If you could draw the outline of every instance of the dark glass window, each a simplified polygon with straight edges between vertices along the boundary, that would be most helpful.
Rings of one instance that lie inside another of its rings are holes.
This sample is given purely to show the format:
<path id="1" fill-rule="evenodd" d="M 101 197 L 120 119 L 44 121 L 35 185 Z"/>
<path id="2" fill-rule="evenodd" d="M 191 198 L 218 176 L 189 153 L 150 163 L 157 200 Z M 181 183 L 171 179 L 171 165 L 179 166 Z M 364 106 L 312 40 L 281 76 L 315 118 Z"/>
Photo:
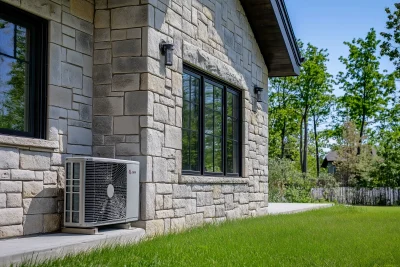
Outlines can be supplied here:
<path id="1" fill-rule="evenodd" d="M 46 79 L 45 72 L 47 52 L 47 22 L 40 18 L 6 4 L 0 2 L 0 133 L 18 135 L 41 138 L 45 138 L 45 97 Z"/>
<path id="2" fill-rule="evenodd" d="M 185 67 L 183 77 L 183 120 L 182 131 L 183 141 L 182 151 L 183 173 L 189 174 L 231 176 L 240 176 L 241 171 L 240 138 L 240 101 L 241 97 L 240 92 L 195 70 Z"/>

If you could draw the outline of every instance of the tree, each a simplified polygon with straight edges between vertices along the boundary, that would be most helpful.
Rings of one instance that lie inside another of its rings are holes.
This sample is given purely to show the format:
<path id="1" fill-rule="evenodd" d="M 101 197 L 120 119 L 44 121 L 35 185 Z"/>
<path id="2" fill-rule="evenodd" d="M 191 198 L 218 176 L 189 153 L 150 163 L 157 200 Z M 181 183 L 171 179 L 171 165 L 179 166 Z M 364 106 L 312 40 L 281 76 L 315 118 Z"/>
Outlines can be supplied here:
<path id="1" fill-rule="evenodd" d="M 282 78 L 270 78 L 269 103 L 269 144 L 270 148 L 269 153 L 270 157 L 288 158 L 293 160 L 295 154 L 291 150 L 298 136 L 294 136 L 297 131 L 297 126 L 299 114 L 296 108 L 298 105 L 295 93 L 297 88 L 296 78 L 292 77 L 286 77 Z"/>
<path id="2" fill-rule="evenodd" d="M 16 58 L 18 59 L 11 62 L 4 61 L 4 66 L 11 69 L 10 70 L 7 76 L 8 80 L 4 83 L 9 86 L 9 90 L 5 91 L 0 94 L 0 128 L 12 129 L 21 131 L 25 131 L 25 111 L 26 107 L 25 98 L 26 82 L 27 84 L 26 73 L 26 64 L 24 61 L 26 57 L 27 49 L 26 45 L 27 41 L 26 39 L 27 35 L 24 29 L 18 26 L 2 20 L 0 22 L 0 29 L 3 29 L 7 27 L 12 29 L 16 35 L 15 37 L 16 45 Z M 0 58 L 2 66 L 4 59 Z"/>
<path id="3" fill-rule="evenodd" d="M 388 17 L 388 21 L 386 23 L 386 29 L 390 32 L 381 32 L 381 35 L 384 39 L 380 47 L 381 49 L 381 56 L 385 55 L 389 57 L 389 59 L 393 62 L 397 69 L 397 71 L 400 71 L 400 3 L 394 3 L 395 8 L 392 12 L 389 7 L 385 9 Z"/>
<path id="4" fill-rule="evenodd" d="M 320 49 L 310 44 L 307 45 L 306 49 L 303 49 L 303 45 L 301 42 L 300 45 L 305 61 L 302 66 L 301 73 L 298 79 L 299 88 L 298 91 L 298 98 L 302 112 L 300 126 L 300 144 L 299 148 L 300 156 L 300 164 L 303 173 L 307 173 L 308 137 L 308 131 L 309 115 L 311 114 L 313 118 L 315 145 L 316 143 L 317 171 L 319 173 L 319 157 L 318 136 L 317 127 L 320 119 L 329 113 L 329 107 L 332 100 L 332 76 L 328 73 L 326 64 L 329 56 L 326 49 Z"/>
<path id="5" fill-rule="evenodd" d="M 374 155 L 372 148 L 367 144 L 362 144 L 357 127 L 354 122 L 348 121 L 342 125 L 342 136 L 338 141 L 338 145 L 336 149 L 337 153 L 337 159 L 334 163 L 337 170 L 335 176 L 342 186 L 366 186 L 370 184 L 371 179 L 370 175 L 373 169 Z M 358 149 L 361 145 L 363 149 Z"/>
<path id="6" fill-rule="evenodd" d="M 345 65 L 346 72 L 339 72 L 337 79 L 338 83 L 345 94 L 339 98 L 339 114 L 341 118 L 348 118 L 356 124 L 360 136 L 359 141 L 362 142 L 368 124 L 374 124 L 377 117 L 387 106 L 390 99 L 390 95 L 395 91 L 395 78 L 394 74 L 388 74 L 385 70 L 382 74 L 379 69 L 380 65 L 380 57 L 376 55 L 378 46 L 380 42 L 376 37 L 375 29 L 371 29 L 368 33 L 365 39 L 353 39 L 352 42 L 344 42 L 349 48 L 349 56 L 346 58 L 342 56 L 339 60 Z M 361 146 L 358 146 L 358 154 L 360 154 Z"/>

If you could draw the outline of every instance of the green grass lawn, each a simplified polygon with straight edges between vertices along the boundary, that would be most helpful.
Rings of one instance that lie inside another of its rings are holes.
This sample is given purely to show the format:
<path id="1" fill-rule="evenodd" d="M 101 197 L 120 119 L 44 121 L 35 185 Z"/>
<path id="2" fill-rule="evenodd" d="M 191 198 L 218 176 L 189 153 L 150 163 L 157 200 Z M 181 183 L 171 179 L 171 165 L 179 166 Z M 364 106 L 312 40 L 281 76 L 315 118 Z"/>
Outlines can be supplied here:
<path id="1" fill-rule="evenodd" d="M 86 254 L 82 254 L 44 263 L 40 266 L 400 266 L 400 207 L 351 207 L 337 206 L 331 208 L 290 215 L 267 216 L 228 222 L 220 225 L 210 225 L 182 233 L 163 236 L 135 245 L 102 249 Z"/>

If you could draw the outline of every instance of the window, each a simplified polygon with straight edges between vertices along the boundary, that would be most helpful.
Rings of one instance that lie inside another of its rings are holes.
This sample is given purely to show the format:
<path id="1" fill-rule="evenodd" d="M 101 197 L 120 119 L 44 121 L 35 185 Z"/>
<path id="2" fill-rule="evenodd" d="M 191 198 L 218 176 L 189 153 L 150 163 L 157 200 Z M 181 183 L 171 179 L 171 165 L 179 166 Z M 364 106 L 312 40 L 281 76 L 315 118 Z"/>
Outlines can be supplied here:
<path id="1" fill-rule="evenodd" d="M 46 112 L 45 106 L 46 94 L 46 81 L 47 47 L 47 21 L 11 6 L 0 2 L 0 134 L 6 134 L 40 138 L 45 138 Z"/>
<path id="2" fill-rule="evenodd" d="M 241 172 L 241 135 L 240 131 L 241 127 L 241 96 L 240 91 L 234 89 L 226 85 L 190 68 L 185 67 L 183 77 L 182 147 L 182 168 L 184 174 L 227 176 L 240 176 Z"/>

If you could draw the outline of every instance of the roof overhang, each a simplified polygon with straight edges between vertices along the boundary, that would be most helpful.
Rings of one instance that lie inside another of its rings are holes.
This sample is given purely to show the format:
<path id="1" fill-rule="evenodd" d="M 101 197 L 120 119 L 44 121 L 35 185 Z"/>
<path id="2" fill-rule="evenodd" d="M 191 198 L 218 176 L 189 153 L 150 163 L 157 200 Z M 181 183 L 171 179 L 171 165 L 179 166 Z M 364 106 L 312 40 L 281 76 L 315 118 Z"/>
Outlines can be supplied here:
<path id="1" fill-rule="evenodd" d="M 246 13 L 247 17 L 268 68 L 269 72 L 269 77 L 296 76 L 300 74 L 301 56 L 286 8 L 284 0 L 242 0 L 241 3 Z"/>

